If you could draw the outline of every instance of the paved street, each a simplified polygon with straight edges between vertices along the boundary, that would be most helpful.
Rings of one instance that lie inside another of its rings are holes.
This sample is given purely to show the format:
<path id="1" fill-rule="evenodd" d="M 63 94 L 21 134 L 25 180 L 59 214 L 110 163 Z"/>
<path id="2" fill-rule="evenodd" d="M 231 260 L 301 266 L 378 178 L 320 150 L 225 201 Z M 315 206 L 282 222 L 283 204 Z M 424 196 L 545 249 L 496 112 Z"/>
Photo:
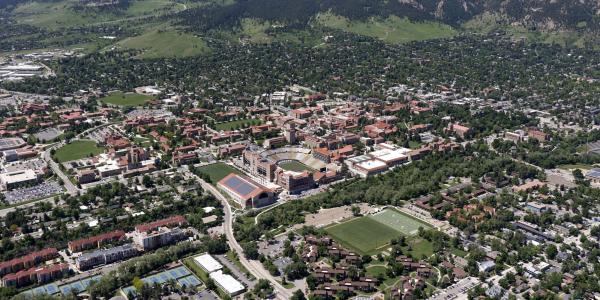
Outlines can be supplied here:
<path id="1" fill-rule="evenodd" d="M 292 291 L 285 288 L 279 283 L 277 279 L 270 274 L 262 265 L 259 261 L 245 259 L 242 248 L 236 240 L 233 233 L 233 223 L 231 209 L 230 205 L 226 198 L 213 186 L 207 183 L 200 178 L 194 175 L 200 183 L 203 189 L 212 193 L 215 197 L 221 201 L 224 206 L 224 222 L 225 232 L 230 248 L 237 253 L 240 263 L 246 267 L 251 274 L 256 278 L 266 279 L 270 281 L 276 292 L 277 299 L 289 299 L 292 295 Z"/>

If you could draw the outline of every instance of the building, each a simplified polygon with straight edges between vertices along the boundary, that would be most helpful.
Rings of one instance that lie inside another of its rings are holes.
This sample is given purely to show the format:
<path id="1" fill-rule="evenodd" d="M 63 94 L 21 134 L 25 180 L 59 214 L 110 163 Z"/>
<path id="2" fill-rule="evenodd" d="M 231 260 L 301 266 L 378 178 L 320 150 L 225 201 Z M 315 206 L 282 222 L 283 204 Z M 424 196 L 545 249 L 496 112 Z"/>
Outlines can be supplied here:
<path id="1" fill-rule="evenodd" d="M 388 165 L 384 162 L 380 160 L 376 159 L 369 159 L 353 165 L 351 172 L 359 176 L 364 178 L 382 173 L 388 170 Z"/>
<path id="2" fill-rule="evenodd" d="M 530 202 L 526 204 L 526 209 L 533 213 L 537 214 L 541 214 L 547 211 L 547 206 L 544 204 L 536 202 Z"/>
<path id="3" fill-rule="evenodd" d="M 78 183 L 80 184 L 84 184 L 93 182 L 99 180 L 95 171 L 91 169 L 82 169 L 76 171 L 76 174 L 75 179 L 76 177 Z"/>
<path id="4" fill-rule="evenodd" d="M 148 232 L 153 231 L 161 227 L 179 227 L 187 225 L 187 221 L 184 216 L 179 215 L 175 215 L 168 218 L 163 219 L 148 223 L 137 225 L 135 228 L 136 232 Z"/>
<path id="5" fill-rule="evenodd" d="M 273 149 L 278 147 L 283 146 L 287 144 L 287 142 L 286 138 L 282 136 L 280 136 L 271 138 L 265 140 L 263 144 L 263 147 L 267 149 Z"/>
<path id="6" fill-rule="evenodd" d="M 254 151 L 250 150 L 245 150 L 242 154 L 242 160 L 244 165 L 248 170 L 250 174 L 263 178 L 269 181 L 273 181 L 275 178 L 275 171 L 277 167 L 276 163 L 271 160 L 262 157 L 259 152 Z"/>
<path id="7" fill-rule="evenodd" d="M 589 180 L 590 182 L 595 183 L 600 183 L 600 170 L 599 168 L 596 168 L 592 169 L 585 174 L 585 178 Z"/>
<path id="8" fill-rule="evenodd" d="M 97 248 L 101 247 L 103 244 L 123 239 L 125 236 L 125 232 L 121 230 L 117 230 L 99 235 L 68 242 L 68 247 L 71 252 L 78 252 L 90 249 Z"/>
<path id="9" fill-rule="evenodd" d="M 301 192 L 307 190 L 311 189 L 315 187 L 315 181 L 313 177 L 313 173 L 307 171 L 301 172 L 289 171 L 278 168 L 275 173 L 276 179 L 276 183 L 281 186 L 285 189 L 291 194 L 296 194 Z"/>
<path id="10" fill-rule="evenodd" d="M 197 265 L 201 267 L 205 272 L 209 274 L 213 272 L 221 270 L 223 267 L 220 263 L 209 254 L 202 254 L 204 255 L 196 256 L 194 259 Z"/>
<path id="11" fill-rule="evenodd" d="M 47 248 L 42 250 L 30 253 L 30 254 L 7 261 L 1 262 L 0 265 L 0 276 L 11 273 L 17 272 L 24 269 L 30 268 L 43 262 L 54 258 L 58 256 L 58 252 L 56 248 Z"/>
<path id="12" fill-rule="evenodd" d="M 133 237 L 134 244 L 144 251 L 154 250 L 163 246 L 172 244 L 179 241 L 186 239 L 188 235 L 184 231 L 177 227 L 172 229 L 167 227 L 160 227 L 152 231 L 138 231 L 134 232 Z"/>
<path id="13" fill-rule="evenodd" d="M 15 287 L 17 288 L 29 285 L 35 283 L 41 284 L 63 277 L 69 270 L 68 264 L 63 263 L 44 267 L 36 268 L 31 268 L 27 270 L 23 270 L 16 273 L 7 275 L 2 278 L 2 286 L 7 287 Z"/>
<path id="14" fill-rule="evenodd" d="M 528 137 L 531 138 L 535 139 L 542 143 L 545 142 L 549 140 L 549 135 L 539 130 L 535 129 L 529 129 L 527 132 Z"/>
<path id="15" fill-rule="evenodd" d="M 39 178 L 35 171 L 29 169 L 17 171 L 0 174 L 0 183 L 4 190 L 11 190 L 17 188 L 36 184 L 39 182 Z"/>
<path id="16" fill-rule="evenodd" d="M 465 137 L 469 136 L 472 132 L 472 130 L 468 127 L 458 124 L 451 124 L 453 123 L 449 124 L 447 130 L 450 132 L 452 132 L 464 139 Z"/>
<path id="17" fill-rule="evenodd" d="M 21 138 L 16 137 L 14 138 L 0 138 L 0 152 L 2 152 L 8 150 L 20 148 L 26 145 L 26 142 Z"/>
<path id="18" fill-rule="evenodd" d="M 246 176 L 238 175 L 234 173 L 231 173 L 218 182 L 217 186 L 243 207 L 246 208 L 256 208 L 268 205 L 274 203 L 276 199 L 276 197 L 273 191 L 257 183 Z"/>
<path id="19" fill-rule="evenodd" d="M 226 274 L 220 270 L 215 272 L 210 273 L 209 276 L 215 283 L 219 288 L 225 292 L 231 297 L 238 295 L 245 291 L 245 287 L 241 283 L 230 275 Z"/>
<path id="20" fill-rule="evenodd" d="M 37 155 L 37 151 L 34 150 L 30 148 L 23 148 L 21 149 L 13 149 L 2 152 L 2 154 L 4 157 L 6 162 L 11 162 L 20 160 L 34 157 Z"/>
<path id="21" fill-rule="evenodd" d="M 115 247 L 108 249 L 103 249 L 94 251 L 90 253 L 86 253 L 82 255 L 76 259 L 76 265 L 79 270 L 85 270 L 101 265 L 108 264 L 132 257 L 136 256 L 138 252 L 131 244 L 127 244 Z"/>

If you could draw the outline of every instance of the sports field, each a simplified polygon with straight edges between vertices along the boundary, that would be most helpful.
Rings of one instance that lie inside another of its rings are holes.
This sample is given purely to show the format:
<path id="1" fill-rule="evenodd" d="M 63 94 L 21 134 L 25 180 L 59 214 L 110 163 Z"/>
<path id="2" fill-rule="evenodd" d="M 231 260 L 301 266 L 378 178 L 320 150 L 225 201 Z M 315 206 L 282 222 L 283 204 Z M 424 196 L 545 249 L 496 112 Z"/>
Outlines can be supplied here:
<path id="1" fill-rule="evenodd" d="M 417 235 L 419 227 L 423 227 L 423 229 L 431 229 L 432 227 L 428 224 L 412 217 L 402 212 L 398 211 L 394 209 L 387 209 L 368 217 L 375 219 L 381 223 L 393 228 L 402 233 L 406 235 Z"/>
<path id="2" fill-rule="evenodd" d="M 278 164 L 279 166 L 285 170 L 299 172 L 307 171 L 311 172 L 314 171 L 313 169 L 301 162 L 293 160 L 289 160 L 289 161 L 282 162 Z"/>
<path id="3" fill-rule="evenodd" d="M 154 98 L 152 96 L 132 93 L 113 92 L 107 96 L 98 100 L 105 103 L 114 105 L 123 106 L 139 106 Z"/>
<path id="4" fill-rule="evenodd" d="M 105 149 L 102 147 L 98 147 L 95 141 L 89 140 L 76 140 L 56 150 L 54 157 L 58 162 L 62 162 L 74 160 L 79 159 L 86 157 L 90 155 L 96 155 L 102 153 Z"/>
<path id="5" fill-rule="evenodd" d="M 417 234 L 419 226 L 425 229 L 433 228 L 431 226 L 394 209 L 387 209 L 379 213 L 354 219 L 343 223 L 331 226 L 325 229 L 327 233 L 337 240 L 340 244 L 362 254 L 372 255 L 378 253 L 386 247 L 391 239 L 396 238 L 403 235 L 410 236 Z"/>
<path id="6" fill-rule="evenodd" d="M 217 163 L 199 167 L 200 172 L 207 174 L 210 178 L 213 185 L 215 185 L 222 179 L 231 173 L 241 174 L 240 171 L 226 164 L 222 163 Z"/>
<path id="7" fill-rule="evenodd" d="M 367 254 L 371 255 L 378 252 L 389 243 L 391 239 L 399 237 L 401 233 L 390 227 L 381 223 L 370 217 L 360 217 L 347 222 L 335 225 L 326 229 L 327 233 L 345 247 L 347 247 L 362 254 Z"/>

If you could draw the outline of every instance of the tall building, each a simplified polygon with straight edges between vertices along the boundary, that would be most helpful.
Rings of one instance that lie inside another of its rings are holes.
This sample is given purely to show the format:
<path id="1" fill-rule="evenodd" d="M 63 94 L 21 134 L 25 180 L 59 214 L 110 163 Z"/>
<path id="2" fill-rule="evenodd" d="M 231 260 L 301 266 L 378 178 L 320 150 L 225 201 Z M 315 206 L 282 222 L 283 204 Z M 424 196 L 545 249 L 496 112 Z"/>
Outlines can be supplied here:
<path id="1" fill-rule="evenodd" d="M 138 231 L 134 232 L 133 239 L 134 243 L 141 249 L 145 251 L 152 250 L 159 248 L 166 245 L 169 245 L 187 238 L 187 234 L 181 229 L 177 227 L 172 229 L 165 227 L 160 227 L 155 230 L 151 231 Z"/>
<path id="2" fill-rule="evenodd" d="M 296 131 L 295 124 L 291 122 L 288 122 L 285 127 L 284 131 L 284 135 L 286 140 L 289 144 L 296 144 L 297 140 L 296 135 Z"/>

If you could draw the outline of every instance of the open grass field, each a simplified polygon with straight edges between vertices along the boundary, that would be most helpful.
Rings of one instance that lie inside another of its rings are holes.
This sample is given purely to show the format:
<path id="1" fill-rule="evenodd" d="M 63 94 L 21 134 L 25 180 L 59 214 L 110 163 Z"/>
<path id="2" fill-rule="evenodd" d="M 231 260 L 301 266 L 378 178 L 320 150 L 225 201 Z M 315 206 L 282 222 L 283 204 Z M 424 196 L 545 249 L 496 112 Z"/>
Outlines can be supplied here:
<path id="1" fill-rule="evenodd" d="M 137 18 L 159 14 L 159 12 L 178 11 L 182 9 L 182 5 L 170 0 L 142 0 L 134 1 L 125 9 L 117 13 L 100 9 L 89 8 L 85 11 L 77 8 L 79 1 L 75 0 L 61 0 L 57 1 L 32 1 L 16 7 L 14 11 L 15 18 L 18 23 L 41 27 L 48 29 L 68 28 L 78 26 L 83 26 L 96 24 L 106 22 L 117 22 L 129 20 Z"/>
<path id="2" fill-rule="evenodd" d="M 387 209 L 374 215 L 359 217 L 343 223 L 330 226 L 325 229 L 327 233 L 337 240 L 340 244 L 362 254 L 372 255 L 380 252 L 388 245 L 390 240 L 403 235 L 411 237 L 417 234 L 419 226 L 425 229 L 433 228 L 429 225 L 394 209 Z M 423 254 L 428 254 L 431 250 L 431 246 L 427 241 L 416 239 L 411 244 L 412 250 L 410 251 L 419 257 Z"/>
<path id="3" fill-rule="evenodd" d="M 242 172 L 235 168 L 223 163 L 217 163 L 199 167 L 200 172 L 207 174 L 211 180 L 213 185 L 216 185 L 216 183 L 231 173 L 242 174 Z"/>
<path id="4" fill-rule="evenodd" d="M 245 127 L 252 125 L 257 125 L 262 123 L 262 121 L 258 119 L 239 119 L 241 120 L 230 121 L 228 122 L 218 123 L 214 126 L 216 130 L 231 130 Z"/>
<path id="5" fill-rule="evenodd" d="M 369 217 L 398 231 L 406 235 L 417 235 L 419 227 L 423 227 L 423 229 L 430 229 L 433 227 L 428 224 L 412 217 L 406 214 L 401 212 L 394 209 L 387 209 L 376 214 L 369 216 Z"/>
<path id="6" fill-rule="evenodd" d="M 458 33 L 450 26 L 434 22 L 412 22 L 407 19 L 395 16 L 391 16 L 385 19 L 373 18 L 367 21 L 350 21 L 346 18 L 328 13 L 320 14 L 317 18 L 317 22 L 323 26 L 341 30 L 361 35 L 373 37 L 389 43 L 404 43 L 414 41 L 452 37 Z"/>
<path id="7" fill-rule="evenodd" d="M 105 149 L 102 147 L 98 147 L 95 141 L 87 140 L 76 140 L 56 150 L 54 157 L 59 162 L 64 162 L 83 158 L 89 156 L 90 154 L 95 155 L 102 153 Z"/>
<path id="8" fill-rule="evenodd" d="M 315 170 L 306 165 L 298 161 L 292 160 L 289 161 L 287 161 L 279 163 L 278 165 L 285 170 L 299 172 L 307 171 L 311 172 Z"/>
<path id="9" fill-rule="evenodd" d="M 120 41 L 115 45 L 119 48 L 141 50 L 144 52 L 138 57 L 147 59 L 162 58 L 181 58 L 195 56 L 206 53 L 210 50 L 204 40 L 191 34 L 180 32 L 173 28 L 165 29 L 151 29 L 137 36 L 130 37 Z"/>
<path id="10" fill-rule="evenodd" d="M 392 228 L 377 221 L 369 217 L 360 217 L 344 223 L 334 225 L 325 229 L 327 233 L 344 246 L 359 253 L 371 255 L 375 254 L 382 250 L 383 247 L 387 246 L 391 239 L 399 237 L 401 233 Z"/>
<path id="11" fill-rule="evenodd" d="M 127 106 L 129 107 L 134 106 L 138 106 L 142 105 L 148 101 L 153 99 L 152 96 L 133 93 L 113 92 L 107 96 L 99 99 L 99 101 L 109 104 L 121 106 Z"/>

